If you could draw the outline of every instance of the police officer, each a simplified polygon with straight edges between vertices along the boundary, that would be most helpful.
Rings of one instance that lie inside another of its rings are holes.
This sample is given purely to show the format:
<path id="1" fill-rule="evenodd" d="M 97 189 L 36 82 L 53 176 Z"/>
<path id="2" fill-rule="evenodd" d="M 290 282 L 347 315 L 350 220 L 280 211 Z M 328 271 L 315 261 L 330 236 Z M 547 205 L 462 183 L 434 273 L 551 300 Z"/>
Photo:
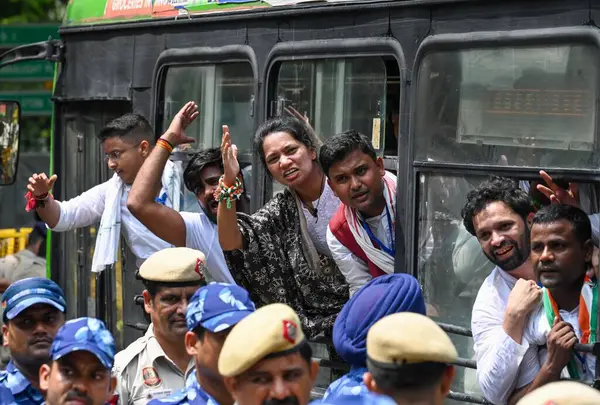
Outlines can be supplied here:
<path id="1" fill-rule="evenodd" d="M 46 241 L 47 229 L 45 223 L 39 221 L 33 228 L 32 232 L 29 234 L 26 248 L 12 255 L 0 259 L 0 293 L 5 291 L 13 282 L 23 279 L 33 277 L 46 277 Z M 10 360 L 10 353 L 7 347 L 1 345 L 0 350 L 0 368 L 4 369 Z M 0 308 L 0 315 L 2 310 Z M 1 328 L 2 322 L 0 323 Z"/>
<path id="2" fill-rule="evenodd" d="M 46 405 L 56 405 L 77 402 L 89 405 L 101 405 L 106 403 L 112 396 L 117 380 L 111 376 L 111 369 L 113 365 L 115 352 L 115 343 L 112 335 L 106 328 L 103 322 L 93 318 L 80 318 L 67 322 L 58 332 L 50 350 L 51 363 L 42 365 L 39 372 L 40 389 L 46 393 Z"/>
<path id="3" fill-rule="evenodd" d="M 319 367 L 312 359 L 312 351 L 301 328 L 299 317 L 292 308 L 284 304 L 270 304 L 259 309 L 242 320 L 234 327 L 226 339 L 222 349 L 218 364 L 220 373 L 224 378 L 225 385 L 238 405 L 259 405 L 273 403 L 284 405 L 308 405 L 311 389 L 316 379 Z"/>
<path id="4" fill-rule="evenodd" d="M 404 312 L 386 316 L 372 326 L 367 334 L 367 361 L 368 371 L 364 376 L 364 381 L 370 391 L 392 397 L 398 405 L 421 404 L 442 405 L 449 392 L 456 371 L 450 363 L 455 362 L 458 356 L 456 348 L 446 333 L 431 319 L 423 315 L 415 313 Z"/>
<path id="5" fill-rule="evenodd" d="M 516 403 L 519 405 L 595 405 L 600 404 L 600 392 L 580 382 L 572 381 L 559 381 L 547 384 L 529 393 Z"/>
<path id="6" fill-rule="evenodd" d="M 164 400 L 154 400 L 148 405 L 172 404 L 185 405 L 189 404 L 200 405 L 233 405 L 234 401 L 224 385 L 223 378 L 218 371 L 218 359 L 225 340 L 234 325 L 235 325 L 255 310 L 255 305 L 251 300 L 247 291 L 236 285 L 220 283 L 212 283 L 199 289 L 192 298 L 186 313 L 188 331 L 185 340 L 187 351 L 194 357 L 196 370 L 190 376 L 185 388 Z"/>
<path id="7" fill-rule="evenodd" d="M 170 248 L 155 253 L 148 258 L 139 269 L 139 275 L 145 286 L 143 293 L 145 311 L 150 315 L 151 323 L 145 335 L 137 340 L 116 355 L 113 375 L 118 379 L 116 392 L 120 405 L 144 405 L 153 398 L 163 399 L 185 386 L 185 381 L 194 368 L 194 361 L 186 349 L 184 340 L 187 330 L 185 312 L 192 296 L 201 285 L 205 285 L 205 257 L 202 252 L 187 248 Z"/>
<path id="8" fill-rule="evenodd" d="M 0 292 L 5 291 L 11 283 L 21 279 L 33 277 L 45 277 L 46 273 L 46 242 L 47 230 L 46 225 L 42 222 L 37 222 L 33 228 L 31 233 L 29 234 L 26 248 L 12 255 L 0 259 Z"/>
<path id="9" fill-rule="evenodd" d="M 2 300 L 4 325 L 2 327 L 4 344 L 8 346 L 12 358 L 5 371 L 0 372 L 0 404 L 40 404 L 44 401 L 39 389 L 39 379 L 38 375 L 41 365 L 47 363 L 50 358 L 50 348 L 58 330 L 64 323 L 66 304 L 63 292 L 57 284 L 50 280 L 42 278 L 28 278 L 14 283 L 4 292 Z"/>

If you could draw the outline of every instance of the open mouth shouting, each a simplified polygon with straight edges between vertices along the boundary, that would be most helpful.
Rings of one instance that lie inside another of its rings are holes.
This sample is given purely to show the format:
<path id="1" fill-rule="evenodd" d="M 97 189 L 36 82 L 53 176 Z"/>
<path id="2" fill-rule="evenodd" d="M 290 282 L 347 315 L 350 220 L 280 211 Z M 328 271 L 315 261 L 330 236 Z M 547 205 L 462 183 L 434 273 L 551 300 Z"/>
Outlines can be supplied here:
<path id="1" fill-rule="evenodd" d="M 298 176 L 299 174 L 299 170 L 296 168 L 291 168 L 283 172 L 283 176 L 287 181 L 291 181 L 295 180 Z"/>

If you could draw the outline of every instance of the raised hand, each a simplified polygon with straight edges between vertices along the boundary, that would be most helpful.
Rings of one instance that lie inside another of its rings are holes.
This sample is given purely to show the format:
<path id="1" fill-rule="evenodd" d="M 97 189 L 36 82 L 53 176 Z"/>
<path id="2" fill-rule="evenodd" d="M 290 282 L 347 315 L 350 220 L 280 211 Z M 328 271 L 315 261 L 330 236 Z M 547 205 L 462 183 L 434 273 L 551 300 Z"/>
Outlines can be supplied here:
<path id="1" fill-rule="evenodd" d="M 539 173 L 547 186 L 540 184 L 537 185 L 537 189 L 547 197 L 554 204 L 561 204 L 579 207 L 579 197 L 578 188 L 576 183 L 569 183 L 569 189 L 564 189 L 557 185 L 549 174 L 543 170 Z"/>
<path id="2" fill-rule="evenodd" d="M 48 178 L 45 173 L 39 174 L 34 174 L 29 178 L 29 182 L 26 188 L 32 193 L 34 197 L 42 197 L 46 195 L 52 188 L 57 179 L 57 175 L 56 174 Z"/>
<path id="3" fill-rule="evenodd" d="M 533 280 L 518 279 L 509 296 L 508 300 L 506 313 L 512 316 L 528 316 L 538 304 L 542 296 L 542 290 Z"/>
<path id="4" fill-rule="evenodd" d="M 228 126 L 223 124 L 222 129 L 223 132 L 221 148 L 224 170 L 224 178 L 223 180 L 226 186 L 232 186 L 235 182 L 235 180 L 239 174 L 240 168 L 237 158 L 238 153 L 236 145 L 232 144 Z"/>
<path id="5" fill-rule="evenodd" d="M 166 132 L 160 137 L 166 140 L 174 146 L 196 142 L 193 138 L 186 136 L 185 131 L 189 124 L 197 118 L 199 114 L 197 103 L 190 101 L 183 106 L 173 119 Z"/>
<path id="6" fill-rule="evenodd" d="M 290 106 L 284 108 L 284 111 L 289 115 L 304 121 L 309 125 L 310 125 L 309 117 L 305 115 L 302 114 L 294 108 Z"/>

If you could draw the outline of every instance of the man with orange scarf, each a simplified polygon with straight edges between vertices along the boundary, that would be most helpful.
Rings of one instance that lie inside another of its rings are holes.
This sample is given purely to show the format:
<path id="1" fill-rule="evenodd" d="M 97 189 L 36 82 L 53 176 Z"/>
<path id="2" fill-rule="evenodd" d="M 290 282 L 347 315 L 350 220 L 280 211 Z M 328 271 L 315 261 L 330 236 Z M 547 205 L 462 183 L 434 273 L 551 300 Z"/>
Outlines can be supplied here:
<path id="1" fill-rule="evenodd" d="M 532 345 L 547 345 L 547 349 L 541 349 L 538 353 L 540 368 L 534 380 L 519 391 L 526 393 L 550 381 L 567 378 L 584 381 L 595 379 L 595 357 L 590 354 L 580 353 L 573 350 L 575 343 L 595 343 L 597 327 L 597 280 L 589 278 L 586 274 L 591 267 L 593 247 L 591 225 L 587 215 L 581 209 L 571 206 L 554 204 L 538 210 L 533 219 L 531 229 L 531 252 L 530 257 L 537 279 L 543 285 L 542 302 L 532 314 L 528 325 L 524 332 L 524 338 Z M 562 342 L 557 348 L 556 341 Z"/>
<path id="2" fill-rule="evenodd" d="M 395 243 L 396 176 L 385 171 L 381 157 L 377 157 L 376 152 L 367 137 L 353 130 L 349 130 L 328 139 L 320 149 L 319 160 L 331 188 L 342 203 L 330 221 L 327 233 L 327 243 L 334 259 L 349 284 L 350 296 L 373 278 L 381 275 L 394 273 Z"/>

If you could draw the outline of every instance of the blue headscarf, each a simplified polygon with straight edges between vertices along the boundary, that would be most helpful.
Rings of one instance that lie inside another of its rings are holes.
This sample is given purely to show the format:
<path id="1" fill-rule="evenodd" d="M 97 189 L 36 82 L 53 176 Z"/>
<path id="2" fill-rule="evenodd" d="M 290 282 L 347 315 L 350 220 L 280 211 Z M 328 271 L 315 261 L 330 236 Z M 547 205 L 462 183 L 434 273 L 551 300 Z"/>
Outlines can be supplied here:
<path id="1" fill-rule="evenodd" d="M 342 309 L 337 318 L 333 330 L 333 343 L 338 354 L 353 367 L 366 367 L 366 339 L 369 328 L 380 319 L 391 314 L 401 312 L 412 312 L 426 315 L 425 304 L 420 286 L 415 278 L 407 274 L 393 274 L 378 277 L 373 279 L 352 296 Z"/>

